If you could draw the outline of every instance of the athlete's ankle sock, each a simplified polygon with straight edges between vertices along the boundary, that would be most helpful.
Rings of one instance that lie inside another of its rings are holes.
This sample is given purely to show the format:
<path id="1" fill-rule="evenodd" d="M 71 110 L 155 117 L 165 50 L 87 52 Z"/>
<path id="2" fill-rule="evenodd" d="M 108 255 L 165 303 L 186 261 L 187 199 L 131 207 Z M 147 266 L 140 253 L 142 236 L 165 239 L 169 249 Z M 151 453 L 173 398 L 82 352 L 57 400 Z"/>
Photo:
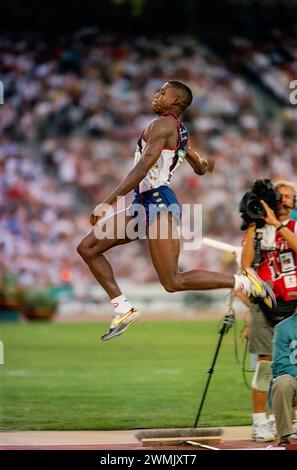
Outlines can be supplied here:
<path id="1" fill-rule="evenodd" d="M 113 306 L 115 314 L 124 314 L 128 312 L 132 309 L 132 305 L 128 302 L 125 295 L 123 294 L 111 300 L 111 303 Z"/>
<path id="2" fill-rule="evenodd" d="M 253 413 L 253 424 L 258 424 L 256 423 L 262 422 L 267 420 L 266 413 L 264 412 L 260 413 Z"/>

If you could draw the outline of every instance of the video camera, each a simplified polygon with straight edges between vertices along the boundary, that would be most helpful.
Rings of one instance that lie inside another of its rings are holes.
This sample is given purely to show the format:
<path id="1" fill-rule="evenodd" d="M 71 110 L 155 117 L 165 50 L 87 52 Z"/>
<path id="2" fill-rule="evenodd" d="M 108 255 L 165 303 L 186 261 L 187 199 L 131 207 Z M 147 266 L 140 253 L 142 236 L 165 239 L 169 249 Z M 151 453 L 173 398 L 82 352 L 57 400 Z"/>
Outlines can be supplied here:
<path id="1" fill-rule="evenodd" d="M 261 199 L 265 201 L 271 209 L 275 212 L 277 208 L 277 204 L 281 199 L 281 194 L 275 190 L 273 185 L 270 179 L 265 179 L 261 180 L 259 179 L 254 182 L 250 191 L 246 192 L 242 198 L 239 205 L 239 211 L 243 220 L 241 227 L 241 230 L 246 230 L 251 222 L 255 222 L 257 228 L 262 228 L 265 224 L 263 218 L 266 214 L 266 212 L 260 201 Z"/>

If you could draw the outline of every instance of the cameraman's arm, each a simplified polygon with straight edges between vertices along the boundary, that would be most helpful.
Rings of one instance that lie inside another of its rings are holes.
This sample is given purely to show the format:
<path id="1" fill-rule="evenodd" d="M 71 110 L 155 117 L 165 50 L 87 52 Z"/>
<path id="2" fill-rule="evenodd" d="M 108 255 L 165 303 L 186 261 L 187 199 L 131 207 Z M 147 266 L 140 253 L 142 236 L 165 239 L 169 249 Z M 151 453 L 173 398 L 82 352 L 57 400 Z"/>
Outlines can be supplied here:
<path id="1" fill-rule="evenodd" d="M 242 251 L 241 258 L 241 265 L 242 269 L 245 269 L 253 265 L 255 255 L 254 244 L 255 229 L 255 225 L 253 222 L 248 228 L 246 234 L 246 239 L 245 239 Z"/>
<path id="2" fill-rule="evenodd" d="M 285 226 L 280 229 L 279 228 L 279 232 L 286 241 L 289 247 L 296 253 L 297 253 L 297 236 L 287 227 Z M 280 223 L 280 221 L 278 224 L 279 227 Z M 276 228 L 278 227 L 276 226 L 275 226 Z"/>
<path id="3" fill-rule="evenodd" d="M 290 229 L 285 226 L 279 229 L 279 232 L 286 241 L 287 242 L 289 247 L 296 253 L 297 253 L 297 236 Z M 265 210 L 267 215 L 264 219 L 266 223 L 272 225 L 276 228 L 280 227 L 281 225 L 281 221 L 277 219 L 277 218 L 274 212 L 265 202 L 266 201 L 261 200 L 261 202 Z"/>

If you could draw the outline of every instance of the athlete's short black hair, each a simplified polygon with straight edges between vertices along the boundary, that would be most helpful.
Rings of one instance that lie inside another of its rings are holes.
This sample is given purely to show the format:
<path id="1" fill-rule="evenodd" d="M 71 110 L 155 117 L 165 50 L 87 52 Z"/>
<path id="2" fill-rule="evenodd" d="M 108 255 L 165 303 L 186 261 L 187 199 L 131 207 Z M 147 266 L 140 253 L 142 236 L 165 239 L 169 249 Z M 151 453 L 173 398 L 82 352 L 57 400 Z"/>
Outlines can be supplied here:
<path id="1" fill-rule="evenodd" d="M 192 102 L 193 97 L 191 89 L 188 86 L 181 82 L 173 80 L 169 80 L 168 83 L 179 90 L 181 93 L 183 100 L 183 104 L 182 102 L 183 109 L 186 109 Z"/>

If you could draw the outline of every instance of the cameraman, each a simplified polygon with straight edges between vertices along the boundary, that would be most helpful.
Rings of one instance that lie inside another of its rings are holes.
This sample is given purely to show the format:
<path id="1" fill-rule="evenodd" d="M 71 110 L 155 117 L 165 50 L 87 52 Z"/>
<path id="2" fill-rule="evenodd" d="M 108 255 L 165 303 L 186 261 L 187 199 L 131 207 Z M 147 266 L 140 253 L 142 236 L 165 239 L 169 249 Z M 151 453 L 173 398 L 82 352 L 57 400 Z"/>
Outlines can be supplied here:
<path id="1" fill-rule="evenodd" d="M 273 416 L 267 419 L 265 411 L 268 392 L 255 388 L 256 380 L 256 373 L 260 377 L 270 364 L 264 361 L 272 361 L 272 343 L 274 326 L 280 321 L 290 316 L 296 311 L 297 301 L 292 299 L 291 294 L 297 290 L 297 222 L 290 218 L 290 212 L 295 205 L 296 191 L 294 184 L 286 181 L 281 181 L 274 184 L 274 189 L 282 196 L 277 204 L 275 212 L 269 207 L 265 201 L 261 200 L 262 205 L 266 212 L 262 219 L 266 222 L 262 229 L 256 228 L 256 223 L 252 222 L 248 226 L 242 252 L 241 264 L 243 269 L 254 265 L 257 272 L 261 279 L 271 284 L 277 301 L 276 309 L 271 309 L 262 301 L 250 304 L 251 318 L 249 340 L 249 349 L 250 353 L 256 354 L 258 359 L 255 375 L 252 385 L 253 419 L 253 425 L 252 440 L 268 442 L 275 438 L 275 424 Z M 256 252 L 261 254 L 255 266 Z"/>

